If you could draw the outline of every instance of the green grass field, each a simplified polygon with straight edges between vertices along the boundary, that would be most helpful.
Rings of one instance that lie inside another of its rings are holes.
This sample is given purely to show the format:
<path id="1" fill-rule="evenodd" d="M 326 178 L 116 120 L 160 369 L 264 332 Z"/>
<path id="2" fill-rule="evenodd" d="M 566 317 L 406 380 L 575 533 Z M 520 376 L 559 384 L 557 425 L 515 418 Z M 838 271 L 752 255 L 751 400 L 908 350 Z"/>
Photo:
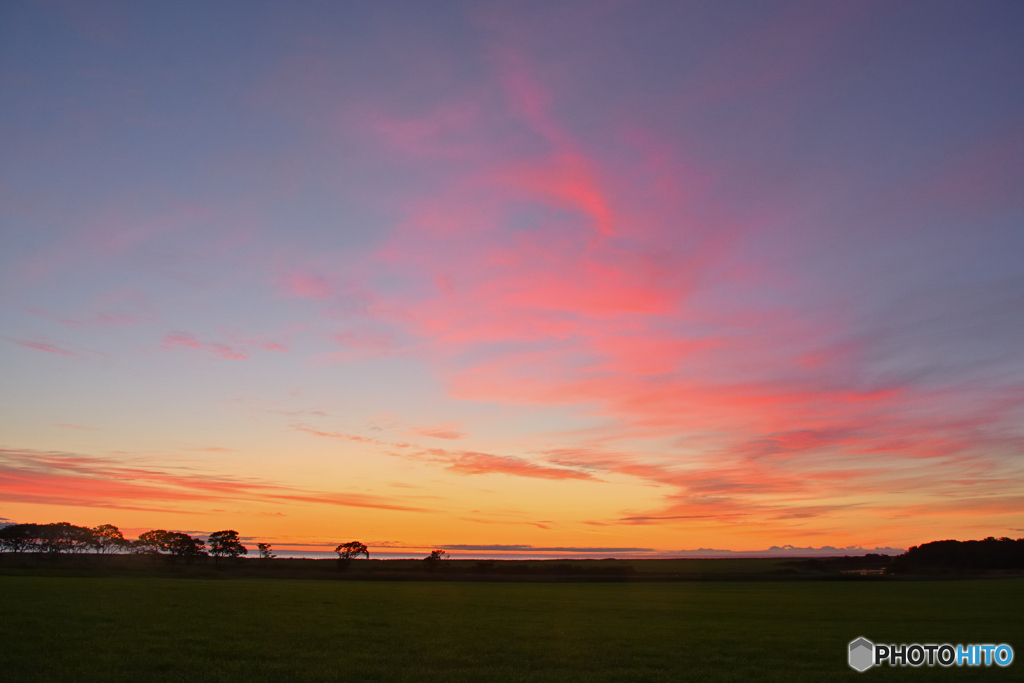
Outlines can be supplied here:
<path id="1" fill-rule="evenodd" d="M 861 634 L 877 642 L 1009 643 L 1019 652 L 1024 645 L 1024 580 L 887 582 L 473 583 L 272 580 L 246 579 L 88 578 L 0 576 L 0 679 L 9 681 L 736 681 L 927 680 L 1021 680 L 1022 661 L 1008 667 L 882 668 L 859 674 L 846 667 L 846 643 Z"/>

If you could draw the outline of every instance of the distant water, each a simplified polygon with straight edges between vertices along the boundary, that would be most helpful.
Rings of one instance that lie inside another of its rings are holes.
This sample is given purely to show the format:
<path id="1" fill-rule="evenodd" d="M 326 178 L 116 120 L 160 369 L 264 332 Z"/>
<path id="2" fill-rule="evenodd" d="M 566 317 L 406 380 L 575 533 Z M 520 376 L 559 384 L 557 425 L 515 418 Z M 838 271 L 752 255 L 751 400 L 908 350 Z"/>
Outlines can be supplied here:
<path id="1" fill-rule="evenodd" d="M 449 551 L 451 559 L 472 560 L 547 560 L 602 559 L 613 557 L 617 559 L 716 559 L 739 558 L 800 558 L 846 556 L 862 556 L 869 553 L 891 555 L 902 554 L 905 550 L 890 548 L 800 548 L 787 546 L 775 547 L 761 551 L 734 551 L 707 549 L 654 553 L 568 553 L 472 551 Z M 336 553 L 329 550 L 274 550 L 275 554 L 280 558 L 337 559 Z M 371 551 L 370 556 L 374 559 L 424 559 L 428 551 Z M 257 556 L 255 549 L 250 549 L 250 556 Z"/>
<path id="2" fill-rule="evenodd" d="M 600 559 L 608 558 L 609 554 L 553 554 L 474 552 L 450 552 L 451 559 L 468 560 L 523 560 L 532 559 L 539 560 Z M 278 558 L 327 559 L 337 559 L 337 554 L 332 551 L 294 550 L 283 550 L 273 549 Z M 428 553 L 423 551 L 413 552 L 379 552 L 371 551 L 370 555 L 371 559 L 423 559 Z M 617 559 L 629 559 L 650 558 L 650 555 L 637 555 L 633 556 L 621 555 Z M 250 556 L 258 556 L 258 552 L 250 551 Z"/>

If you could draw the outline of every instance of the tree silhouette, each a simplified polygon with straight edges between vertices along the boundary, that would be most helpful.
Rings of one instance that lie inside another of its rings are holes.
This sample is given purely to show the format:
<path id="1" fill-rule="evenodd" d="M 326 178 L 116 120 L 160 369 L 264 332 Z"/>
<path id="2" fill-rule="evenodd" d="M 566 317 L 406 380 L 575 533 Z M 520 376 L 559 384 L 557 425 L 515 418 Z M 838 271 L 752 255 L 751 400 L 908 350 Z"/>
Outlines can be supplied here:
<path id="1" fill-rule="evenodd" d="M 348 560 L 357 558 L 362 555 L 369 559 L 368 547 L 361 542 L 355 541 L 341 544 L 334 549 L 339 554 L 339 558 Z"/>
<path id="2" fill-rule="evenodd" d="M 95 533 L 91 529 L 64 522 L 47 524 L 20 524 L 8 526 L 0 530 L 0 548 L 16 552 L 34 551 L 55 554 L 70 552 L 82 552 L 95 545 Z"/>
<path id="3" fill-rule="evenodd" d="M 143 532 L 132 545 L 133 552 L 148 554 L 170 553 L 170 532 L 160 529 Z"/>
<path id="4" fill-rule="evenodd" d="M 339 556 L 339 568 L 344 569 L 348 567 L 352 560 L 357 558 L 361 555 L 369 560 L 369 553 L 366 545 L 357 541 L 339 544 L 335 549 Z"/>
<path id="5" fill-rule="evenodd" d="M 164 530 L 151 530 L 140 535 L 138 540 L 133 545 L 133 550 L 137 552 L 170 555 L 174 557 L 184 557 L 189 562 L 198 557 L 203 557 L 207 556 L 205 544 L 199 539 L 193 538 L 186 534 L 179 532 L 171 532 Z"/>
<path id="6" fill-rule="evenodd" d="M 47 553 L 53 555 L 65 553 L 78 553 L 94 549 L 98 552 L 109 552 L 133 546 L 125 540 L 118 529 L 112 525 L 102 525 L 92 528 L 75 525 L 65 522 L 46 524 L 17 524 L 0 529 L 0 550 L 18 552 L 34 551 Z M 140 548 L 139 552 L 158 551 L 144 544 Z"/>
<path id="7" fill-rule="evenodd" d="M 54 554 L 69 552 L 81 552 L 93 546 L 95 538 L 93 531 L 86 527 L 77 526 L 66 522 L 39 525 L 38 543 L 40 550 Z"/>
<path id="8" fill-rule="evenodd" d="M 443 561 L 447 560 L 450 556 L 444 549 L 434 549 L 428 556 L 423 559 L 423 563 L 428 571 L 434 571 L 441 563 Z"/>
<path id="9" fill-rule="evenodd" d="M 92 547 L 99 553 L 105 553 L 116 552 L 127 547 L 129 543 L 116 526 L 108 524 L 104 524 L 92 528 L 93 536 L 93 542 Z"/>
<path id="10" fill-rule="evenodd" d="M 267 543 L 258 543 L 260 558 L 264 560 L 268 560 L 277 556 L 273 553 L 271 544 Z"/>
<path id="11" fill-rule="evenodd" d="M 176 532 L 170 532 L 169 550 L 173 557 L 184 557 L 189 564 L 194 558 L 207 556 L 205 543 L 200 539 L 192 537 L 184 533 Z"/>
<path id="12" fill-rule="evenodd" d="M 240 542 L 238 536 L 238 532 L 234 530 L 225 530 L 212 533 L 208 538 L 209 552 L 217 559 L 224 557 L 236 558 L 240 555 L 244 555 L 248 554 L 248 550 Z"/>
<path id="13" fill-rule="evenodd" d="M 0 551 L 8 552 L 20 553 L 35 549 L 38 541 L 40 525 L 28 523 L 10 525 L 0 529 Z"/>

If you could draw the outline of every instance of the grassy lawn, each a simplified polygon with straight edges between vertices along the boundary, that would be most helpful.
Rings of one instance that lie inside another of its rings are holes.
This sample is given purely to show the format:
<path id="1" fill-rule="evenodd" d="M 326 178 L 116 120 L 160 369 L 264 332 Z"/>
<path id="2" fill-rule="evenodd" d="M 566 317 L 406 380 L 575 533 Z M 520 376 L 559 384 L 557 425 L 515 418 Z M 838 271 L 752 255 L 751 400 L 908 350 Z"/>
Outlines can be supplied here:
<path id="1" fill-rule="evenodd" d="M 1002 680 L 1020 680 L 1021 661 L 1008 667 L 872 669 L 859 675 L 846 665 L 846 643 L 861 634 L 876 642 L 1008 643 L 1024 653 L 1024 580 L 933 582 L 640 583 L 578 584 L 361 582 L 243 579 L 87 578 L 0 576 L 0 679 L 70 681 L 653 681 Z"/>

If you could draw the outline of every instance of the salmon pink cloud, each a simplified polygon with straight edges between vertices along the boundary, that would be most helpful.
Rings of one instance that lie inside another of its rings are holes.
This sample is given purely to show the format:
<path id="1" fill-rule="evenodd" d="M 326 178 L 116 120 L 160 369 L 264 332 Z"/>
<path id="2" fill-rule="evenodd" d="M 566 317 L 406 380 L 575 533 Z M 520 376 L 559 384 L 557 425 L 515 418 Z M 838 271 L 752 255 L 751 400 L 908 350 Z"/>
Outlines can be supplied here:
<path id="1" fill-rule="evenodd" d="M 464 438 L 465 434 L 456 427 L 458 426 L 451 424 L 438 425 L 426 427 L 417 427 L 410 430 L 410 433 L 417 436 L 449 440 L 456 440 Z"/>
<path id="2" fill-rule="evenodd" d="M 285 296 L 315 300 L 327 300 L 333 295 L 333 289 L 329 281 L 324 277 L 299 273 L 291 273 L 277 280 L 278 288 L 281 294 Z"/>
<path id="3" fill-rule="evenodd" d="M 530 478 L 553 479 L 591 479 L 591 475 L 584 471 L 560 466 L 552 466 L 541 460 L 533 461 L 522 458 L 462 450 L 423 447 L 407 442 L 395 442 L 343 432 L 330 432 L 297 425 L 297 430 L 323 438 L 335 439 L 385 448 L 385 452 L 407 459 L 443 464 L 450 471 L 465 475 L 502 474 Z M 462 437 L 458 432 L 431 430 L 414 430 L 413 434 L 430 438 L 453 439 Z"/>
<path id="4" fill-rule="evenodd" d="M 246 360 L 249 355 L 223 344 L 210 342 L 199 342 L 194 335 L 186 333 L 173 333 L 166 336 L 162 342 L 161 349 L 169 351 L 181 347 L 199 350 L 225 360 Z"/>
<path id="5" fill-rule="evenodd" d="M 54 354 L 66 356 L 78 356 L 79 354 L 47 342 L 23 340 L 6 338 L 9 341 L 22 347 Z"/>
<path id="6" fill-rule="evenodd" d="M 438 459 L 447 463 L 447 469 L 462 474 L 478 475 L 491 474 L 502 474 L 532 478 L 564 480 L 565 479 L 591 479 L 590 474 L 566 468 L 556 468 L 517 458 L 467 451 L 451 451 L 444 449 L 428 449 L 410 456 L 418 458 Z"/>

